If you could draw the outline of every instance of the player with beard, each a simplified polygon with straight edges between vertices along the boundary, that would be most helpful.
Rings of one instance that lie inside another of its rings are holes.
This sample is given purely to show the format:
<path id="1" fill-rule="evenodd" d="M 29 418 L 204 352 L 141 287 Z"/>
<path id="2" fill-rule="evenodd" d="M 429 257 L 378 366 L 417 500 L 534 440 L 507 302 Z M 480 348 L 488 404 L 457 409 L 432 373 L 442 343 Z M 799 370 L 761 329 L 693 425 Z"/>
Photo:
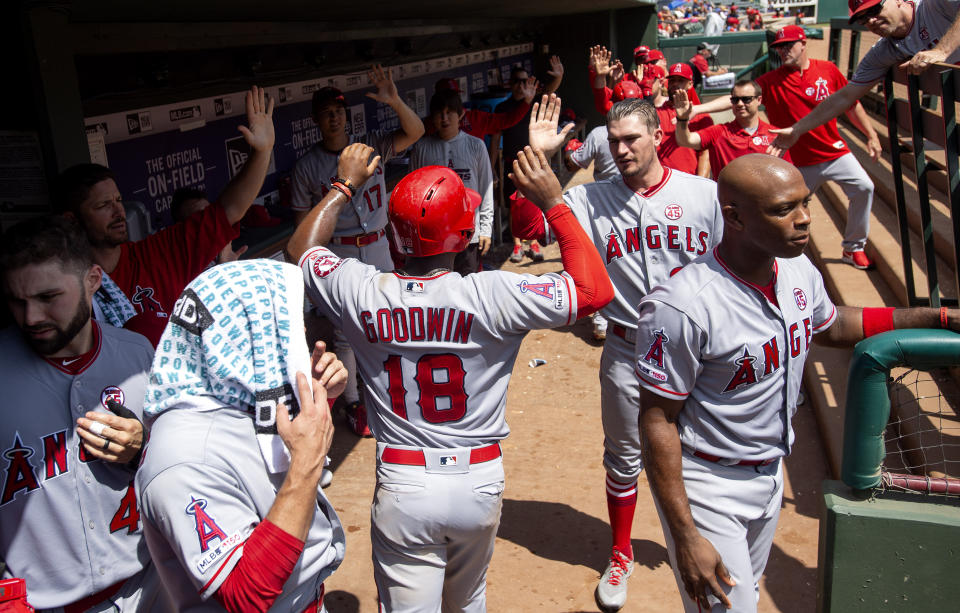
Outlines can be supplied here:
<path id="1" fill-rule="evenodd" d="M 238 235 L 233 226 L 242 219 L 258 194 L 266 176 L 275 138 L 272 120 L 274 100 L 267 101 L 264 91 L 255 86 L 246 95 L 247 126 L 238 127 L 250 149 L 250 154 L 241 170 L 224 189 L 215 203 L 197 214 L 137 242 L 129 241 L 123 200 L 112 170 L 97 164 L 81 164 L 68 168 L 57 179 L 54 207 L 79 221 L 93 248 L 94 260 L 109 276 L 95 298 L 99 320 L 121 327 L 138 313 L 150 312 L 169 313 L 186 284 L 205 269 L 224 247 Z"/>
<path id="2" fill-rule="evenodd" d="M 0 347 L 6 365 L 0 378 L 6 406 L 0 428 L 0 454 L 8 460 L 0 475 L 0 558 L 7 564 L 3 576 L 24 578 L 30 603 L 41 609 L 64 607 L 86 610 L 104 603 L 123 611 L 166 610 L 165 599 L 144 544 L 133 480 L 145 434 L 139 418 L 153 352 L 148 340 L 129 331 L 102 325 L 91 319 L 91 300 L 100 285 L 102 272 L 80 227 L 69 218 L 37 218 L 12 226 L 4 235 L 0 253 L 5 300 L 16 324 L 0 332 Z"/>

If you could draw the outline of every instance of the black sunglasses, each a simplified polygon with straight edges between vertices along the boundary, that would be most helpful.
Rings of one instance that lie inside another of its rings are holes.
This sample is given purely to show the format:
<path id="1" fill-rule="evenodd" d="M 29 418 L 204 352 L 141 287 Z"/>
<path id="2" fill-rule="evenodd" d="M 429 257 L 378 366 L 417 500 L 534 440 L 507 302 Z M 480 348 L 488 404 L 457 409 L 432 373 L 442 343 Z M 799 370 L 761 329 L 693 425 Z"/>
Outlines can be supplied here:
<path id="1" fill-rule="evenodd" d="M 881 12 L 884 2 L 883 0 L 879 3 L 862 12 L 854 18 L 854 24 L 863 25 L 872 18 L 877 16 Z"/>
<path id="2" fill-rule="evenodd" d="M 731 104 L 735 105 L 739 102 L 743 102 L 745 104 L 749 104 L 759 96 L 730 96 Z"/>

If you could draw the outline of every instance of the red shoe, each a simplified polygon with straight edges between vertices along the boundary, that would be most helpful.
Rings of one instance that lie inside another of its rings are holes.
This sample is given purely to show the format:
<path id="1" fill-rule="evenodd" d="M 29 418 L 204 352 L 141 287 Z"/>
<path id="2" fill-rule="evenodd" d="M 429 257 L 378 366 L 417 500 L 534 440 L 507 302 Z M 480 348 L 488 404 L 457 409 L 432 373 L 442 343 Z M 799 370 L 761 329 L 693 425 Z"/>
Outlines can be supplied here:
<path id="1" fill-rule="evenodd" d="M 367 423 L 367 417 L 365 407 L 361 402 L 355 401 L 345 407 L 346 418 L 351 429 L 357 436 L 364 437 L 368 437 L 372 436 Z"/>
<path id="2" fill-rule="evenodd" d="M 851 265 L 860 270 L 868 270 L 874 268 L 874 262 L 870 260 L 863 250 L 850 251 L 843 251 L 842 257 L 842 261 Z"/>
<path id="3" fill-rule="evenodd" d="M 540 247 L 538 243 L 531 243 L 527 253 L 531 259 L 535 262 L 541 262 L 544 260 L 544 256 L 541 251 Z"/>
<path id="4" fill-rule="evenodd" d="M 521 244 L 515 244 L 511 255 L 509 258 L 510 261 L 514 263 L 518 263 L 522 261 L 523 257 L 523 250 Z"/>

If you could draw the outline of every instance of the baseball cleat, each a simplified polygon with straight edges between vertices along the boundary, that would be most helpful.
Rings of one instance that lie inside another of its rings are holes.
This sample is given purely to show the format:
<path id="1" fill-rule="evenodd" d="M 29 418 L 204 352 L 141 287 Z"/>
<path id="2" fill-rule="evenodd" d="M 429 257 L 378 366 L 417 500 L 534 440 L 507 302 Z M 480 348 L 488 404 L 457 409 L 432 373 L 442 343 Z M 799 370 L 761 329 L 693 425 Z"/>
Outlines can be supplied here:
<path id="1" fill-rule="evenodd" d="M 522 261 L 523 257 L 523 250 L 521 244 L 515 244 L 511 255 L 509 258 L 510 261 L 514 263 L 518 263 Z"/>
<path id="2" fill-rule="evenodd" d="M 528 248 L 527 255 L 535 262 L 541 262 L 544 260 L 544 256 L 541 251 L 540 247 L 538 243 L 531 243 Z"/>
<path id="3" fill-rule="evenodd" d="M 843 251 L 842 256 L 842 261 L 853 266 L 858 269 L 863 270 L 868 270 L 874 268 L 874 262 L 870 260 L 863 250 L 858 250 L 854 251 Z"/>
<path id="4" fill-rule="evenodd" d="M 363 437 L 367 437 L 371 436 L 371 432 L 368 427 L 365 406 L 358 401 L 354 401 L 345 407 L 346 418 L 351 429 L 357 436 Z"/>
<path id="5" fill-rule="evenodd" d="M 617 611 L 625 605 L 627 596 L 627 580 L 633 572 L 634 563 L 616 549 L 613 549 L 608 565 L 601 577 L 595 595 L 598 604 L 603 611 Z"/>

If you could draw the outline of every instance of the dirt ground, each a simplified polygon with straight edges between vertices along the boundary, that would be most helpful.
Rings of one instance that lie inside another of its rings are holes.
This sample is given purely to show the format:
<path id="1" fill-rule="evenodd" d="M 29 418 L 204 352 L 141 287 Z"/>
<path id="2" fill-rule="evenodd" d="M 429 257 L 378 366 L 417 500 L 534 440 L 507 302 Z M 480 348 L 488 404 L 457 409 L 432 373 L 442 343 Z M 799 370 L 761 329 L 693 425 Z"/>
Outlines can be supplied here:
<path id="1" fill-rule="evenodd" d="M 598 372 L 602 346 L 593 340 L 589 320 L 569 327 L 531 332 L 523 342 L 511 379 L 506 410 L 511 434 L 503 443 L 506 487 L 496 549 L 489 569 L 487 594 L 489 611 L 534 611 L 563 612 L 598 611 L 593 592 L 610 552 L 610 536 L 606 514 Z M 818 520 L 820 483 L 828 473 L 810 407 L 801 407 L 794 422 L 798 443 L 787 462 L 784 503 L 774 545 L 761 589 L 759 611 L 813 612 L 816 600 Z M 357 438 L 340 417 L 331 455 L 335 477 L 326 493 L 342 519 L 347 538 L 346 560 L 328 581 L 326 603 L 331 613 L 376 612 L 369 534 L 369 508 L 375 484 L 375 442 Z M 641 476 L 638 506 L 633 529 L 633 545 L 637 566 L 631 579 L 626 611 L 680 611 L 680 601 L 647 483 Z M 562 269 L 556 245 L 547 247 L 544 263 L 503 264 L 502 269 L 538 273 Z M 527 365 L 532 358 L 544 358 L 548 363 L 534 369 Z M 509 254 L 503 247 L 501 262 Z"/>

